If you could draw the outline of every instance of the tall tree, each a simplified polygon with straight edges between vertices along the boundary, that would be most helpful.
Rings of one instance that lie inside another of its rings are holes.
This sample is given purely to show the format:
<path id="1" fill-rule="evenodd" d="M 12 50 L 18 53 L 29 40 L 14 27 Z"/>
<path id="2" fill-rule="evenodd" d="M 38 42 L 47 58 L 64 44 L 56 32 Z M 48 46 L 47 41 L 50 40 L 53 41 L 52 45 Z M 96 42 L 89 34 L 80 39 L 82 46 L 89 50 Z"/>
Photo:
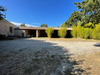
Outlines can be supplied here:
<path id="1" fill-rule="evenodd" d="M 41 27 L 48 27 L 48 25 L 46 24 L 41 24 L 40 28 Z"/>
<path id="2" fill-rule="evenodd" d="M 68 27 L 72 27 L 70 26 L 75 25 L 76 26 L 78 21 L 81 20 L 81 15 L 79 11 L 74 11 L 71 15 L 67 21 L 65 21 L 65 25 Z M 63 25 L 64 25 L 64 24 L 63 23 Z"/>
<path id="3" fill-rule="evenodd" d="M 82 16 L 82 19 L 81 20 L 83 25 L 87 23 L 92 22 L 94 24 L 100 23 L 100 0 L 85 0 L 83 1 L 78 3 L 74 3 L 78 8 Z"/>
<path id="4" fill-rule="evenodd" d="M 19 26 L 21 27 L 26 27 L 25 24 L 26 23 L 24 23 Z"/>
<path id="5" fill-rule="evenodd" d="M 5 18 L 6 15 L 4 13 L 7 9 L 4 8 L 6 7 L 0 6 L 0 19 L 1 21 L 4 17 Z"/>

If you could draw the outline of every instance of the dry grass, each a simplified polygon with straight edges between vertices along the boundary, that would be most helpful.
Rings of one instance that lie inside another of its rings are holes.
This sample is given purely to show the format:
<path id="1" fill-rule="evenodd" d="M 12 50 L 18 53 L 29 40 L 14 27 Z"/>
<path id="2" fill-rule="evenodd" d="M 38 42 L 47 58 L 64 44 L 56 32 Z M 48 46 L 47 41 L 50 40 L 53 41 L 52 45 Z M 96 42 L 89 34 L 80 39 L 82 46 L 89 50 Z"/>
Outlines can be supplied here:
<path id="1" fill-rule="evenodd" d="M 44 37 L 40 37 L 38 38 L 33 38 L 34 39 L 41 39 L 54 41 L 65 41 L 78 42 L 100 42 L 100 40 L 88 39 L 75 38 L 48 38 Z M 31 38 L 31 39 L 32 39 L 32 38 Z"/>
<path id="2" fill-rule="evenodd" d="M 82 75 L 100 75 L 100 52 L 97 53 L 85 55 L 81 55 L 74 58 L 76 61 L 80 61 L 81 59 L 81 63 L 77 66 L 78 65 L 73 66 L 76 67 L 74 68 L 79 67 L 85 72 L 81 72 Z"/>

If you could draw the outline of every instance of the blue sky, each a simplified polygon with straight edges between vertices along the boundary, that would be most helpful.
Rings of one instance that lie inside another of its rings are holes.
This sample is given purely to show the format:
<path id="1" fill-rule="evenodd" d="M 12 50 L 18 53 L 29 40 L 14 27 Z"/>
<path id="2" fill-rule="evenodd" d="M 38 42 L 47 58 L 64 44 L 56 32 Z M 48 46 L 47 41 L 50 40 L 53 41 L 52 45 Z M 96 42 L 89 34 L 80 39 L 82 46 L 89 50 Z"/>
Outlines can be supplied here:
<path id="1" fill-rule="evenodd" d="M 72 3 L 76 2 L 80 2 L 84 0 L 2 0 L 1 2 L 0 0 L 0 5 L 5 6 L 6 6 L 7 9 L 6 14 L 6 19 L 11 22 L 17 25 L 20 25 L 20 23 L 24 23 L 28 25 L 26 26 L 38 26 L 38 27 L 42 24 L 46 24 L 51 27 L 57 27 L 61 25 L 63 23 L 70 17 L 71 13 L 75 10 L 77 10 L 77 6 L 76 8 L 75 5 Z"/>

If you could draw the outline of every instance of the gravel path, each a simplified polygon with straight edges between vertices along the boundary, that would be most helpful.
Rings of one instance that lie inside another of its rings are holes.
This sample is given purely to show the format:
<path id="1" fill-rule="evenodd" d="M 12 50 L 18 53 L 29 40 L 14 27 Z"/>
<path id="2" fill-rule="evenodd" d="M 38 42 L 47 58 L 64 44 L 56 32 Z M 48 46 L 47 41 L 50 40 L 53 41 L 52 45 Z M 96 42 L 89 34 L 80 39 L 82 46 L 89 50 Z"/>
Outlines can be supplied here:
<path id="1" fill-rule="evenodd" d="M 70 51 L 68 52 L 71 54 L 77 54 L 75 55 L 80 54 L 78 55 L 86 53 L 92 53 L 98 51 L 100 51 L 100 47 L 97 47 L 93 45 L 97 43 L 98 42 L 76 42 L 72 41 L 74 42 L 66 41 L 51 41 L 47 39 L 43 40 L 44 39 L 39 39 L 33 38 L 35 39 L 31 38 L 33 39 L 20 39 L 14 40 L 4 41 L 0 41 L 0 52 L 4 53 L 2 52 L 8 53 L 10 51 L 18 51 L 22 49 L 27 49 L 35 51 L 40 50 L 42 50 L 42 48 L 48 48 L 48 51 L 50 48 L 53 52 L 50 53 L 59 53 L 60 55 L 61 51 L 63 55 L 63 51 Z M 62 48 L 63 50 L 62 52 L 61 50 Z"/>
<path id="2" fill-rule="evenodd" d="M 48 39 L 30 38 L 28 39 L 22 39 L 12 40 L 4 41 L 0 41 L 0 70 L 0 75 L 60 75 L 67 75 L 64 73 L 69 73 L 69 71 L 71 68 L 72 70 L 72 65 L 74 61 L 70 61 L 69 59 L 69 58 L 74 56 L 76 55 L 87 54 L 97 52 L 99 51 L 100 53 L 100 47 L 93 46 L 98 42 L 75 41 L 51 41 Z M 34 66 L 35 68 L 35 69 L 33 68 Z M 70 69 L 68 68 L 70 67 Z M 70 62 L 70 65 L 69 63 Z M 56 72 L 53 72 L 54 71 Z"/>

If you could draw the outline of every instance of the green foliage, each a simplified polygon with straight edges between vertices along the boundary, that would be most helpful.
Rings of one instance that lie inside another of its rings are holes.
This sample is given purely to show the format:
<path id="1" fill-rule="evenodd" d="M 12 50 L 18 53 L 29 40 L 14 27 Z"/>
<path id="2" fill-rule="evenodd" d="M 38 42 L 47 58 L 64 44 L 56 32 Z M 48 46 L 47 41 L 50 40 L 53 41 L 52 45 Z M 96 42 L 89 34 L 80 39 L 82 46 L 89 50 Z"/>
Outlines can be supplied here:
<path id="1" fill-rule="evenodd" d="M 69 18 L 65 23 L 67 27 L 71 27 L 73 25 L 77 26 L 77 23 L 80 19 L 81 21 L 81 15 L 79 11 L 74 11 Z"/>
<path id="2" fill-rule="evenodd" d="M 46 24 L 41 24 L 40 28 L 41 27 L 48 27 L 48 25 Z"/>
<path id="3" fill-rule="evenodd" d="M 26 27 L 25 24 L 21 24 L 20 27 Z"/>
<path id="4" fill-rule="evenodd" d="M 72 27 L 73 29 L 71 33 L 74 38 L 78 37 L 77 36 L 77 27 L 73 25 Z"/>
<path id="5" fill-rule="evenodd" d="M 81 30 L 80 21 L 78 21 L 77 24 L 77 26 L 74 26 L 73 24 L 72 29 L 73 27 L 72 35 L 74 38 L 82 36 L 81 35 Z"/>
<path id="6" fill-rule="evenodd" d="M 94 33 L 94 29 L 90 28 L 90 39 L 93 39 Z"/>
<path id="7" fill-rule="evenodd" d="M 5 16 L 4 13 L 7 9 L 4 8 L 6 7 L 0 6 L 0 19 L 1 21 L 4 17 L 5 19 L 6 14 Z"/>
<path id="8" fill-rule="evenodd" d="M 78 3 L 74 3 L 78 8 L 82 17 L 81 18 L 82 23 L 83 21 L 83 25 L 87 23 L 92 22 L 94 24 L 100 23 L 100 0 L 85 0 L 83 1 Z"/>
<path id="9" fill-rule="evenodd" d="M 89 38 L 90 34 L 89 28 L 84 28 L 84 38 L 87 39 Z"/>
<path id="10" fill-rule="evenodd" d="M 52 27 L 48 27 L 45 32 L 46 32 L 48 37 L 51 38 L 53 31 L 54 31 Z"/>
<path id="11" fill-rule="evenodd" d="M 80 37 L 83 38 L 84 38 L 84 28 L 82 27 L 80 27 Z"/>
<path id="12" fill-rule="evenodd" d="M 81 33 L 81 28 L 80 23 L 82 22 L 78 21 L 77 24 L 77 37 L 80 37 Z"/>
<path id="13" fill-rule="evenodd" d="M 65 23 L 64 23 L 59 27 L 67 27 Z"/>
<path id="14" fill-rule="evenodd" d="M 98 24 L 96 24 L 96 26 L 94 30 L 93 29 L 93 33 L 92 37 L 93 39 L 97 39 L 100 40 L 100 23 Z"/>
<path id="15" fill-rule="evenodd" d="M 71 27 L 73 25 L 77 25 L 77 23 L 80 19 L 81 23 L 81 26 L 83 26 L 88 23 L 90 23 L 86 26 L 89 28 L 91 27 L 92 29 L 94 26 L 94 25 L 100 23 L 100 0 L 84 0 L 84 1 L 76 3 L 74 3 L 79 10 L 78 11 L 74 11 L 69 18 L 65 23 L 65 24 L 67 27 Z M 90 24 L 91 22 L 92 24 L 92 25 Z"/>
<path id="16" fill-rule="evenodd" d="M 65 27 L 61 27 L 59 31 L 58 32 L 58 36 L 62 38 L 64 38 L 66 36 L 67 32 L 67 28 Z"/>

